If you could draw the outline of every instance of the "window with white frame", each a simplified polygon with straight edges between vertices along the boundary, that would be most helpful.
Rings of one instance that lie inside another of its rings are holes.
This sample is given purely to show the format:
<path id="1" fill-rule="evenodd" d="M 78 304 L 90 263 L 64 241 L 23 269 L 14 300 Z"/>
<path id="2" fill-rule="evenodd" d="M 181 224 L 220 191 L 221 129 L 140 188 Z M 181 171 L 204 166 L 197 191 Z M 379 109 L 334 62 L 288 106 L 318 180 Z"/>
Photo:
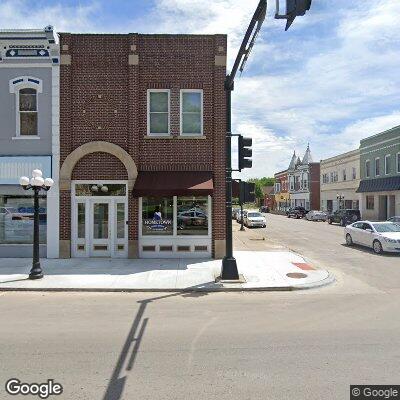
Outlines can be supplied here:
<path id="1" fill-rule="evenodd" d="M 185 89 L 181 90 L 180 103 L 180 129 L 181 135 L 203 135 L 203 90 Z"/>
<path id="2" fill-rule="evenodd" d="M 385 160 L 384 158 L 385 164 L 385 173 L 386 175 L 390 174 L 391 170 L 390 169 L 390 153 L 389 155 L 385 155 Z"/>
<path id="3" fill-rule="evenodd" d="M 375 161 L 375 176 L 379 176 L 380 174 L 380 158 L 376 158 Z"/>
<path id="4" fill-rule="evenodd" d="M 357 176 L 356 172 L 356 168 L 354 166 L 352 169 L 352 179 L 355 180 Z"/>
<path id="5" fill-rule="evenodd" d="M 162 136 L 170 134 L 170 91 L 165 89 L 149 89 L 148 92 L 148 106 L 147 104 L 148 113 L 147 134 L 150 136 Z"/>
<path id="6" fill-rule="evenodd" d="M 343 169 L 342 173 L 342 177 L 343 181 L 346 181 L 347 179 L 347 174 L 346 169 Z"/>
<path id="7" fill-rule="evenodd" d="M 32 88 L 23 88 L 18 91 L 18 110 L 19 114 L 18 118 L 19 126 L 19 135 L 23 136 L 24 135 L 38 135 L 38 123 L 37 100 L 37 90 Z"/>
<path id="8" fill-rule="evenodd" d="M 365 165 L 365 177 L 368 178 L 370 177 L 370 160 L 366 160 Z"/>

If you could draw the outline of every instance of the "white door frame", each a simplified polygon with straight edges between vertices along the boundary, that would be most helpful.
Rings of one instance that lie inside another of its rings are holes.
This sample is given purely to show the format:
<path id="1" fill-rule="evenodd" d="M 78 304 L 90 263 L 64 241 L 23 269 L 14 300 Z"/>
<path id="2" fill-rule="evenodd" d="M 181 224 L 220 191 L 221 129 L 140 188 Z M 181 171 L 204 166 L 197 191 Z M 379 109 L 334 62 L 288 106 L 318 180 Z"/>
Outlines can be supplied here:
<path id="1" fill-rule="evenodd" d="M 71 200 L 71 241 L 72 249 L 71 253 L 72 257 L 99 257 L 128 258 L 128 190 L 126 186 L 126 196 L 75 196 L 75 184 L 123 184 L 127 185 L 127 181 L 97 180 L 78 180 L 72 181 Z M 97 203 L 109 203 L 109 222 L 108 226 L 109 230 L 108 239 L 103 239 L 108 241 L 109 251 L 107 251 L 108 254 L 101 255 L 101 253 L 96 254 L 92 254 L 93 236 L 93 205 Z M 77 222 L 78 216 L 77 208 L 79 203 L 85 204 L 85 238 L 77 238 L 78 228 Z M 124 238 L 117 238 L 117 204 L 124 203 Z"/>

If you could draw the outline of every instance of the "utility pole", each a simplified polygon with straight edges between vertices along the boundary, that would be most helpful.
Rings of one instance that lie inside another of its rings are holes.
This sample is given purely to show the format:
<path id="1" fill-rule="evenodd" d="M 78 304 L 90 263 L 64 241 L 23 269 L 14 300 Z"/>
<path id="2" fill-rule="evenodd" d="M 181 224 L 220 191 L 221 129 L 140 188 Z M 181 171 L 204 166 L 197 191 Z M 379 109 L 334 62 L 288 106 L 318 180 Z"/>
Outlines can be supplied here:
<path id="1" fill-rule="evenodd" d="M 232 134 L 231 117 L 231 104 L 232 92 L 234 89 L 234 80 L 238 70 L 242 71 L 254 45 L 255 41 L 265 19 L 267 8 L 267 0 L 260 0 L 248 27 L 233 66 L 230 74 L 226 76 L 224 87 L 226 94 L 226 127 L 227 131 L 226 136 L 226 252 L 222 262 L 221 275 L 221 279 L 226 280 L 239 280 L 239 275 L 236 260 L 233 255 L 232 220 L 232 171 L 241 171 L 242 167 L 239 164 L 239 169 L 232 169 L 231 144 L 232 136 L 241 136 Z M 276 10 L 275 19 L 287 19 L 286 31 L 290 27 L 296 16 L 304 15 L 306 11 L 310 9 L 312 0 L 286 0 L 286 14 L 279 15 L 279 0 L 276 0 Z M 244 163 L 243 168 L 247 168 L 251 167 L 251 160 L 248 164 Z M 248 148 L 249 142 L 246 145 Z"/>

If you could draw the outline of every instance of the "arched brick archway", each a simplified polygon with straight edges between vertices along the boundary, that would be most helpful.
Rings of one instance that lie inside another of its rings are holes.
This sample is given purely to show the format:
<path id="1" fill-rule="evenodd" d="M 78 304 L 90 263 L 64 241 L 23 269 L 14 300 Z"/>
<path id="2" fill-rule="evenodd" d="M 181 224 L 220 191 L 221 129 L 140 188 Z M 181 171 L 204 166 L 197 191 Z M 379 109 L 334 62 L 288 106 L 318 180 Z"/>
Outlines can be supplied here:
<path id="1" fill-rule="evenodd" d="M 116 144 L 102 141 L 95 141 L 83 144 L 69 154 L 64 161 L 60 170 L 60 190 L 70 190 L 71 186 L 71 179 L 74 168 L 78 161 L 88 154 L 100 152 L 104 153 L 108 153 L 118 158 L 124 165 L 126 169 L 128 177 L 128 190 L 132 190 L 134 186 L 138 173 L 137 167 L 133 159 L 126 151 Z"/>

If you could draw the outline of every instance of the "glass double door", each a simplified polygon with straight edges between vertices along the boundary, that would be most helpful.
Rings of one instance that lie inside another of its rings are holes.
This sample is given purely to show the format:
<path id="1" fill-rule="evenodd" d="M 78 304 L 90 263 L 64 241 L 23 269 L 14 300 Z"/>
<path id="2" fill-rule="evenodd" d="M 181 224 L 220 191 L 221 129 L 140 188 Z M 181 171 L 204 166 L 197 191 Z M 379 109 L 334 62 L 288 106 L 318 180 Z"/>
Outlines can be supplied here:
<path id="1" fill-rule="evenodd" d="M 75 239 L 73 245 L 73 256 L 78 257 L 127 257 L 127 246 L 126 203 L 125 199 L 117 198 L 100 199 L 90 198 L 80 198 L 75 204 L 75 214 L 74 219 L 75 223 L 73 227 Z"/>

